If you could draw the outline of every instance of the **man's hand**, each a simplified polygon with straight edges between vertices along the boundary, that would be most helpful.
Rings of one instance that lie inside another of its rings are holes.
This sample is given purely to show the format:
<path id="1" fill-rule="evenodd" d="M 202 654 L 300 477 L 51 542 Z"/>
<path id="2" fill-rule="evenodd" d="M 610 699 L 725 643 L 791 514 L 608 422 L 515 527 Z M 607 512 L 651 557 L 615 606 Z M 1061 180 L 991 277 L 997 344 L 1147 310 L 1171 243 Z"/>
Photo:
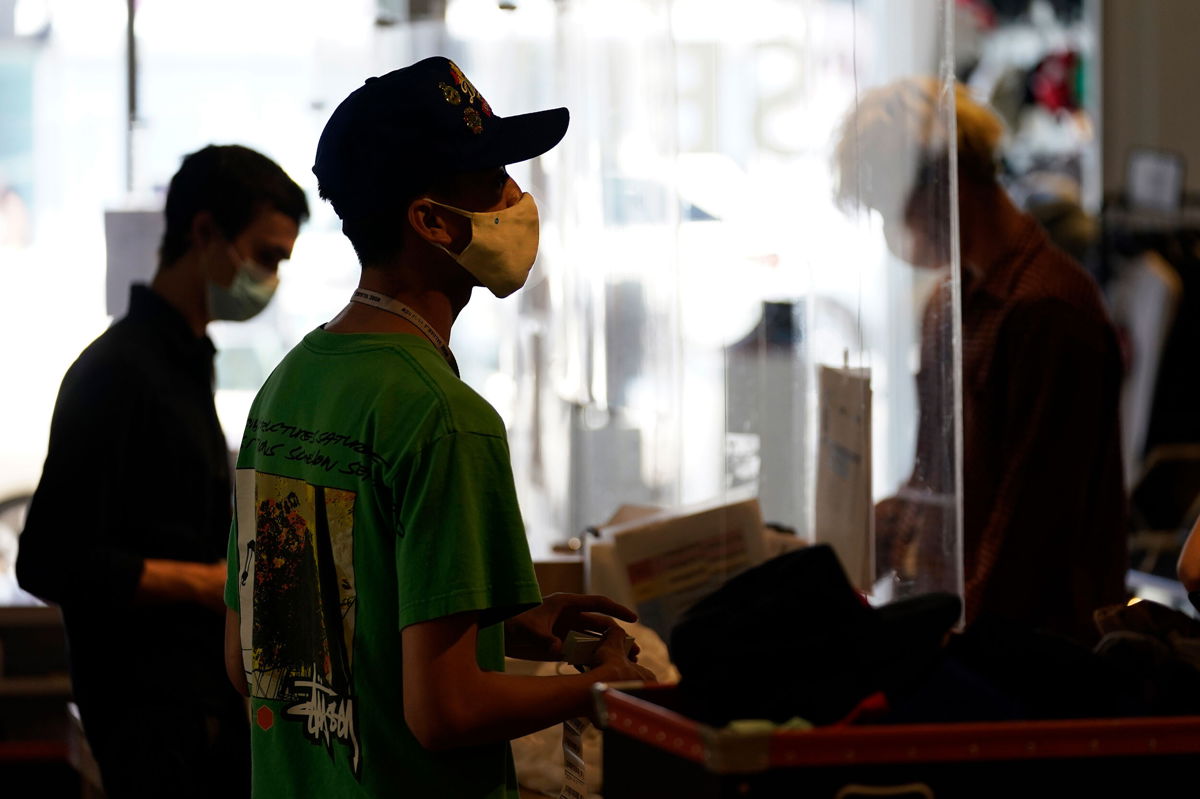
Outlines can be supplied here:
<path id="1" fill-rule="evenodd" d="M 198 568 L 194 577 L 197 596 L 197 601 L 201 604 L 223 614 L 226 609 L 224 598 L 224 592 L 227 575 L 227 563 L 223 560 L 212 564 L 196 564 Z"/>
<path id="2" fill-rule="evenodd" d="M 634 662 L 632 651 L 628 659 L 625 654 L 625 643 L 626 635 L 622 629 L 614 623 L 596 650 L 595 666 L 588 673 L 597 680 L 605 682 L 636 681 L 657 682 L 654 673 Z"/>
<path id="3" fill-rule="evenodd" d="M 143 603 L 156 604 L 178 602 L 197 604 L 207 607 L 216 612 L 224 614 L 224 588 L 226 576 L 226 565 L 224 560 L 211 564 L 171 560 L 147 559 L 144 563 L 144 568 L 136 594 L 137 600 Z"/>
<path id="4" fill-rule="evenodd" d="M 568 633 L 573 630 L 606 633 L 615 630 L 624 638 L 624 631 L 612 617 L 633 623 L 638 617 L 631 609 L 603 596 L 557 593 L 546 596 L 542 604 L 505 622 L 506 654 L 510 657 L 529 660 L 554 661 L 561 659 L 563 643 Z M 636 645 L 630 654 L 630 660 L 636 660 Z M 625 660 L 623 649 L 620 656 Z"/>
<path id="5" fill-rule="evenodd" d="M 512 740 L 570 718 L 585 716 L 593 711 L 592 685 L 600 681 L 653 680 L 653 675 L 628 660 L 624 654 L 625 634 L 606 614 L 612 612 L 628 619 L 634 613 L 601 597 L 561 596 L 547 598 L 549 607 L 530 618 L 546 622 L 547 635 L 553 635 L 554 621 L 562 617 L 566 626 L 574 615 L 588 626 L 595 626 L 600 619 L 587 620 L 590 614 L 602 613 L 602 622 L 611 625 L 603 643 L 597 649 L 598 665 L 587 673 L 566 674 L 554 677 L 511 674 L 481 670 L 477 658 L 478 613 L 461 613 L 409 625 L 401 631 L 402 671 L 405 722 L 421 745 L 433 751 Z"/>

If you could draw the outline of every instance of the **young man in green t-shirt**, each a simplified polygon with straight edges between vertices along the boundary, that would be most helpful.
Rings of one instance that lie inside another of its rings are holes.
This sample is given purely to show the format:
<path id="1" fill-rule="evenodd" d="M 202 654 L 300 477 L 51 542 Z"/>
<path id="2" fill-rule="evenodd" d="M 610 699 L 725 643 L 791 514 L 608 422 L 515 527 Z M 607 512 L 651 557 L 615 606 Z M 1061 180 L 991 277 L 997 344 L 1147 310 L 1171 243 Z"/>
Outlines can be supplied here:
<path id="1" fill-rule="evenodd" d="M 537 253 L 537 206 L 505 172 L 505 165 L 534 157 L 553 147 L 567 131 L 565 108 L 499 118 L 454 63 L 433 57 L 366 82 L 337 108 L 322 134 L 314 167 L 322 196 L 333 204 L 363 266 L 359 289 L 335 319 L 307 335 L 276 368 L 253 404 L 237 464 L 237 511 L 228 554 L 226 653 L 230 678 L 252 698 L 254 796 L 386 796 L 516 797 L 508 740 L 588 712 L 593 682 L 654 678 L 625 656 L 625 633 L 610 616 L 632 621 L 632 611 L 599 596 L 539 595 L 516 499 L 504 426 L 493 408 L 459 379 L 449 344 L 451 325 L 478 284 L 503 297 L 522 286 Z M 587 674 L 534 678 L 503 674 L 504 656 L 558 660 L 568 630 L 606 629 L 597 666 Z"/>

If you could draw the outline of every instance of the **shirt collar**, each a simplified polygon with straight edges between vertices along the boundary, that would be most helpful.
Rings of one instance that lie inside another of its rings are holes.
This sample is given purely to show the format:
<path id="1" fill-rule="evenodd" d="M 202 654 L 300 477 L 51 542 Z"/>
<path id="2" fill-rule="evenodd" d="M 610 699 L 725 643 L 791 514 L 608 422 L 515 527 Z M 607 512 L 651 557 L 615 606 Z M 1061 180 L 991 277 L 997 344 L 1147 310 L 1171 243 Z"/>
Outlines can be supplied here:
<path id="1" fill-rule="evenodd" d="M 1019 233 L 1011 238 L 1003 253 L 983 268 L 972 268 L 964 263 L 962 271 L 962 290 L 964 298 L 980 293 L 1003 299 L 1008 296 L 1013 285 L 1019 274 L 1019 268 L 1026 260 L 1026 254 L 1034 250 L 1043 237 L 1039 223 L 1031 217 L 1022 214 Z"/>
<path id="2" fill-rule="evenodd" d="M 215 352 L 215 348 L 210 338 L 206 334 L 197 338 L 183 315 L 165 299 L 146 284 L 133 284 L 130 290 L 128 317 L 139 322 L 153 326 L 170 339 L 172 344 L 184 348 L 197 349 L 211 357 Z"/>

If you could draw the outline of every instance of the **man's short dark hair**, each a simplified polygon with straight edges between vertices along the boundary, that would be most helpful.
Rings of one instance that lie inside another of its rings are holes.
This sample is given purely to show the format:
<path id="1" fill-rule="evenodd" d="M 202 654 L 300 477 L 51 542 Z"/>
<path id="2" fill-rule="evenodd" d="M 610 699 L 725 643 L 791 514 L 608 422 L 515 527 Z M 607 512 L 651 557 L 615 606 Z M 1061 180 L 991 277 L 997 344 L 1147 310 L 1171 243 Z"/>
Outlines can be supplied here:
<path id="1" fill-rule="evenodd" d="M 209 211 L 222 235 L 231 240 L 245 230 L 264 209 L 279 211 L 300 225 L 310 215 L 304 191 L 271 159 L 249 148 L 238 145 L 210 145 L 185 157 L 180 168 L 172 178 L 168 191 L 165 210 L 165 230 L 159 253 L 161 266 L 168 266 L 178 260 L 191 246 L 190 233 L 193 219 L 200 211 Z"/>
<path id="2" fill-rule="evenodd" d="M 403 247 L 404 229 L 407 224 L 406 217 L 408 206 L 428 190 L 399 190 L 391 199 L 375 201 L 371 212 L 343 221 L 343 233 L 350 241 L 362 266 L 383 264 L 399 255 Z M 322 184 L 318 183 L 318 195 L 325 200 L 334 201 L 324 190 Z"/>

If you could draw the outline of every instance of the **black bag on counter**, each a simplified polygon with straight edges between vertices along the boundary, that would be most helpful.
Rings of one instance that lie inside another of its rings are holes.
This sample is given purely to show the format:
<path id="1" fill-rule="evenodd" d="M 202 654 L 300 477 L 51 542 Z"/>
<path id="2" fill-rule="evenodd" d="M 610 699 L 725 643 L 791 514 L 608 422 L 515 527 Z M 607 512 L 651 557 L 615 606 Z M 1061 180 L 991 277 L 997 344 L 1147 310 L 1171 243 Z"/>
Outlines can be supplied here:
<path id="1" fill-rule="evenodd" d="M 719 727 L 734 719 L 766 719 L 780 723 L 797 716 L 819 726 L 843 719 L 866 697 L 879 691 L 903 693 L 909 685 L 920 684 L 940 660 L 945 636 L 961 616 L 961 602 L 955 594 L 927 594 L 872 609 L 850 584 L 831 547 L 818 545 L 789 552 L 743 572 L 687 610 L 670 633 L 671 658 L 680 671 L 681 710 L 696 719 Z"/>

